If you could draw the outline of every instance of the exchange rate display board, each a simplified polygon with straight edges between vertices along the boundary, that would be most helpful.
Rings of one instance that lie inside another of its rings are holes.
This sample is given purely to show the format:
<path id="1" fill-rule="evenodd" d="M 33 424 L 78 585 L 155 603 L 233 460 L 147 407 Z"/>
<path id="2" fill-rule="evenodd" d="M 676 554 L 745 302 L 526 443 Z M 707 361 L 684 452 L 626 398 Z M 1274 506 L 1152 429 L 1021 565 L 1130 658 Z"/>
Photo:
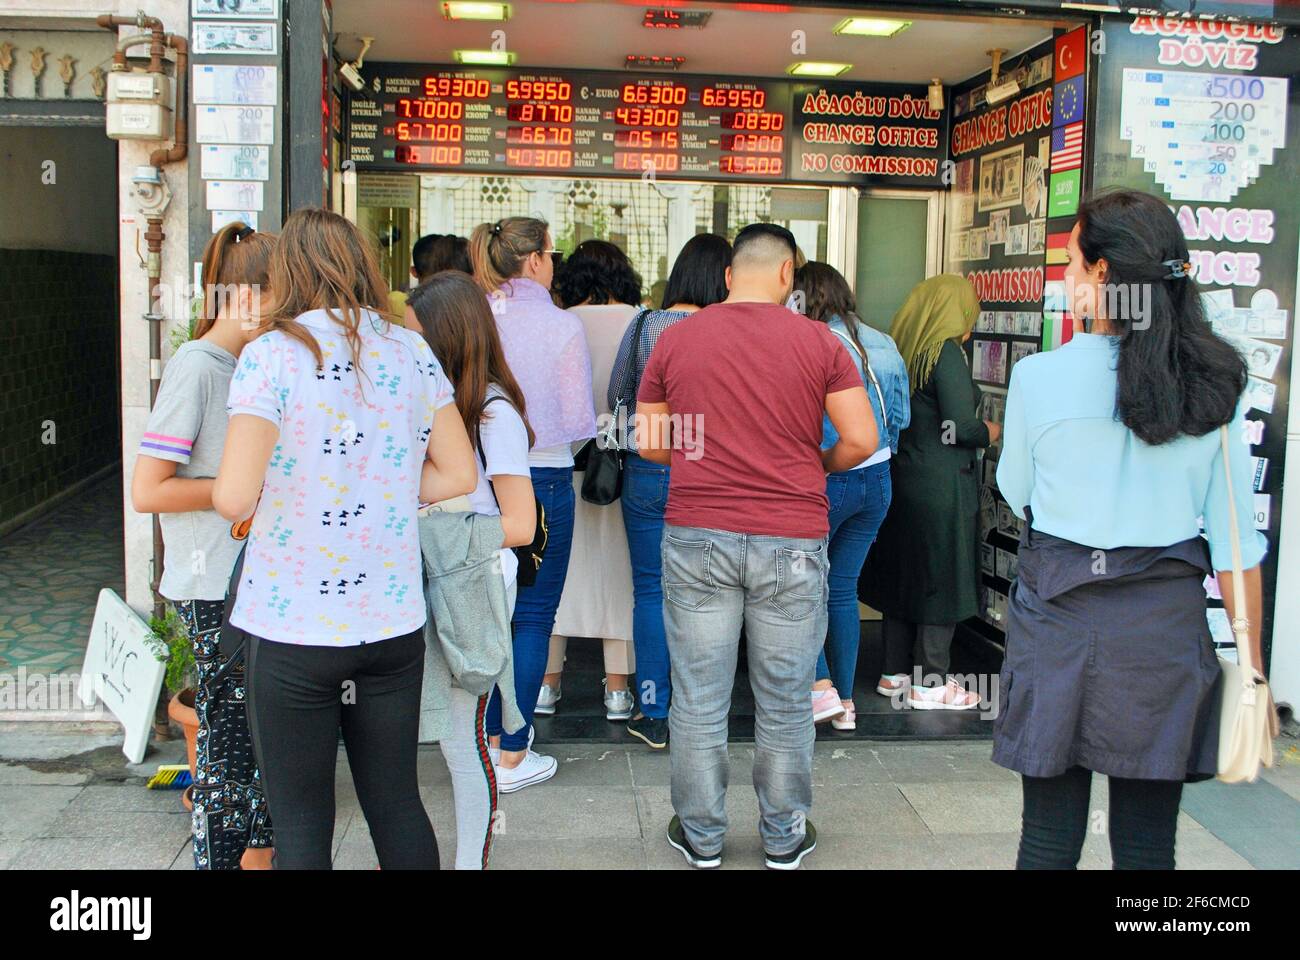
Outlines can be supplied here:
<path id="1" fill-rule="evenodd" d="M 528 69 L 467 69 L 411 64 L 368 64 L 368 88 L 349 99 L 349 157 L 361 169 L 557 174 L 771 182 L 826 179 L 824 170 L 804 177 L 789 166 L 804 128 L 793 129 L 795 84 L 783 80 Z M 911 95 L 918 87 L 837 84 L 850 99 L 865 90 Z M 936 137 L 931 164 L 918 168 L 936 174 L 941 137 Z M 931 185 L 924 174 L 909 179 L 912 185 Z M 847 175 L 845 181 L 861 182 L 871 177 Z"/>

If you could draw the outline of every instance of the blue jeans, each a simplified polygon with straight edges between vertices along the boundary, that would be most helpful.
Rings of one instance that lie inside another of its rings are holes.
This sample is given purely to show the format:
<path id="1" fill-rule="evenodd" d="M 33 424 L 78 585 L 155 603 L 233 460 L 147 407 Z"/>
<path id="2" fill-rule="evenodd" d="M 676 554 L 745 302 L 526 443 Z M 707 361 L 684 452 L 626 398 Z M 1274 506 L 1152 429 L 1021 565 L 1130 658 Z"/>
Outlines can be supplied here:
<path id="1" fill-rule="evenodd" d="M 534 491 L 545 510 L 548 534 L 546 550 L 534 584 L 518 590 L 512 622 L 515 692 L 519 708 L 526 722 L 525 727 L 513 734 L 503 734 L 500 697 L 494 689 L 484 725 L 489 736 L 501 736 L 501 750 L 522 752 L 526 748 L 548 656 L 550 640 L 569 564 L 574 524 L 575 499 L 572 467 L 533 467 L 530 472 Z"/>
<path id="2" fill-rule="evenodd" d="M 666 525 L 663 543 L 664 612 L 674 691 L 670 720 L 671 800 L 692 849 L 708 857 L 720 852 L 727 827 L 725 800 L 729 769 L 727 741 L 728 723 L 742 624 L 746 633 L 748 671 L 756 706 L 753 781 L 758 800 L 760 836 L 767 854 L 787 854 L 802 843 L 812 799 L 812 764 L 815 733 L 808 693 L 813 677 L 814 654 L 826 637 L 827 539 L 784 538 Z"/>
<path id="3" fill-rule="evenodd" d="M 651 462 L 634 454 L 628 454 L 625 464 L 621 504 L 631 559 L 634 598 L 633 625 L 638 697 L 642 713 L 647 717 L 660 719 L 667 718 L 671 699 L 670 665 L 664 623 L 661 549 L 670 473 L 668 467 Z"/>
<path id="4" fill-rule="evenodd" d="M 842 699 L 852 699 L 860 638 L 857 587 L 863 565 L 888 510 L 892 497 L 890 464 L 888 460 L 868 467 L 827 475 L 827 491 L 829 506 L 829 592 L 828 631 L 825 646 L 817 658 L 816 680 L 831 679 Z"/>

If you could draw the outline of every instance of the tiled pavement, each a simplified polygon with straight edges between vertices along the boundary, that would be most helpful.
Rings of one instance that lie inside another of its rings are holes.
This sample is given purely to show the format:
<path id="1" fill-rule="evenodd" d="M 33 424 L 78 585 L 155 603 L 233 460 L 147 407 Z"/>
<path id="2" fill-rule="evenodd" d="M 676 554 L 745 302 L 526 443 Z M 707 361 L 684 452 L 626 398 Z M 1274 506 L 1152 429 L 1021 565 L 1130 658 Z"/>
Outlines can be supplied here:
<path id="1" fill-rule="evenodd" d="M 817 744 L 814 769 L 815 803 L 811 817 L 821 836 L 818 851 L 804 863 L 808 869 L 860 868 L 1005 869 L 1014 865 L 1020 807 L 1018 778 L 988 761 L 988 742 L 853 742 Z M 142 767 L 127 767 L 111 734 L 39 735 L 29 724 L 0 726 L 0 867 L 192 869 L 188 821 L 176 792 L 144 790 L 142 778 L 157 764 L 176 760 L 182 748 L 175 740 L 160 746 Z M 539 868 L 686 869 L 682 859 L 662 839 L 671 810 L 668 754 L 612 745 L 567 744 L 541 748 L 560 759 L 560 772 L 552 782 L 502 798 L 503 814 L 492 860 L 492 869 Z M 1300 752 L 1294 740 L 1279 740 L 1281 764 L 1256 785 L 1228 787 L 1211 783 L 1187 788 L 1177 844 L 1180 869 L 1300 867 Z M 751 786 L 752 744 L 733 744 L 728 809 L 732 827 L 724 852 L 724 870 L 761 868 L 756 802 Z M 377 863 L 341 751 L 337 768 L 338 806 L 334 861 L 337 868 L 370 869 Z M 446 865 L 452 861 L 455 831 L 448 776 L 437 747 L 425 747 L 419 757 L 420 782 Z M 1104 833 L 1089 833 L 1082 867 L 1108 868 L 1109 854 Z M 1094 785 L 1094 809 L 1106 809 L 1105 784 L 1098 777 Z"/>
<path id="2" fill-rule="evenodd" d="M 123 571 L 121 476 L 114 475 L 35 523 L 0 541 L 0 672 L 11 672 L 24 665 L 30 673 L 52 674 L 78 671 L 83 663 L 99 589 L 107 587 L 124 592 Z"/>

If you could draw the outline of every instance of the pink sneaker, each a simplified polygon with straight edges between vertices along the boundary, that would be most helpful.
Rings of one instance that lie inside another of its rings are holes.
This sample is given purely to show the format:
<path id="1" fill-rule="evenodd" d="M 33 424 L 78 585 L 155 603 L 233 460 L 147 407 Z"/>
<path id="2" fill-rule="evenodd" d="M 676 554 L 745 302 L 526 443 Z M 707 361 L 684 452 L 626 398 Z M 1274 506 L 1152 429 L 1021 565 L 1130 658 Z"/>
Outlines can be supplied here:
<path id="1" fill-rule="evenodd" d="M 836 717 L 831 720 L 832 727 L 837 730 L 851 731 L 856 729 L 856 717 L 855 706 L 852 701 L 841 701 L 844 711 L 840 716 Z"/>
<path id="2" fill-rule="evenodd" d="M 822 691 L 811 691 L 811 695 L 814 723 L 821 722 L 839 716 L 844 713 L 844 708 L 836 688 L 832 687 Z"/>
<path id="3" fill-rule="evenodd" d="M 973 709 L 979 705 L 980 701 L 979 695 L 964 689 L 953 680 L 949 680 L 944 686 L 931 688 L 912 686 L 907 698 L 908 705 L 913 709 L 924 710 L 966 710 Z"/>

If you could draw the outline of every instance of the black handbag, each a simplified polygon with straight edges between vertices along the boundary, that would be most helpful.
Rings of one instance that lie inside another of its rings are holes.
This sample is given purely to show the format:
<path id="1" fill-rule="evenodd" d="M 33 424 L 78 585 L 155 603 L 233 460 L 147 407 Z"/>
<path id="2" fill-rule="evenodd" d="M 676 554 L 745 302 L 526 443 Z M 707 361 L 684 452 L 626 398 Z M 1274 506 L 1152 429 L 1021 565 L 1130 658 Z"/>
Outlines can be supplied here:
<path id="1" fill-rule="evenodd" d="M 543 561 L 548 541 L 548 521 L 542 501 L 535 497 L 536 523 L 534 538 L 529 544 L 511 548 L 518 560 L 517 583 L 520 588 L 531 586 L 535 583 L 539 569 Z M 486 472 L 486 458 L 481 441 L 481 431 L 476 424 L 474 440 L 478 455 Z M 487 484 L 500 511 L 500 505 L 490 480 Z M 484 404 L 484 409 L 496 400 L 505 398 L 494 396 L 488 398 Z"/>
<path id="2" fill-rule="evenodd" d="M 210 697 L 216 697 L 221 683 L 230 672 L 240 670 L 246 662 L 251 635 L 230 623 L 236 600 L 238 586 L 241 580 L 247 545 L 239 553 L 233 568 L 224 602 L 222 621 L 218 636 L 219 665 L 204 681 Z"/>
<path id="3" fill-rule="evenodd" d="M 633 399 L 629 395 L 634 388 L 639 358 L 640 339 L 645 316 L 649 311 L 643 307 L 634 320 L 632 353 L 607 427 L 582 448 L 575 460 L 582 459 L 584 465 L 581 494 L 584 501 L 601 506 L 612 504 L 620 498 L 625 457 L 624 442 L 619 439 L 618 428 L 620 412 Z"/>

